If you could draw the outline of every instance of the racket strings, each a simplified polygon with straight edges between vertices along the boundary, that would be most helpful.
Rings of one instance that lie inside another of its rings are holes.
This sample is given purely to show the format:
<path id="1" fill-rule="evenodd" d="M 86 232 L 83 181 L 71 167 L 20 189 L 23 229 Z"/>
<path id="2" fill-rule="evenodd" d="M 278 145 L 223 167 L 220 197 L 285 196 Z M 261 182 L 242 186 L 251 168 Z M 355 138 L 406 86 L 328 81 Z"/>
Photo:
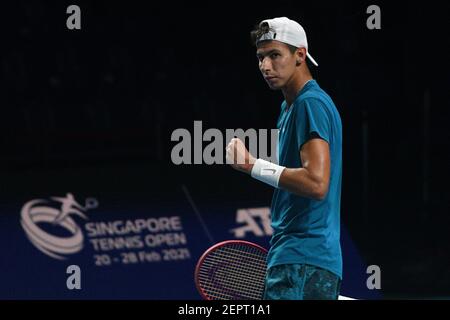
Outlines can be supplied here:
<path id="1" fill-rule="evenodd" d="M 264 281 L 266 270 L 266 252 L 251 246 L 234 244 L 231 246 L 222 246 L 211 252 L 204 260 L 202 265 L 199 270 L 199 278 L 200 284 L 204 291 L 210 299 L 221 299 L 225 300 L 244 299 L 261 299 L 264 289 Z"/>
<path id="2" fill-rule="evenodd" d="M 261 300 L 263 294 L 264 286 L 251 288 L 239 286 L 234 288 L 228 289 L 228 291 L 222 289 L 218 289 L 212 285 L 204 284 L 204 289 L 209 299 L 238 300 L 242 299 L 245 300 Z M 230 291 L 233 290 L 233 292 Z"/>
<path id="3" fill-rule="evenodd" d="M 245 258 L 249 260 L 253 260 L 256 262 L 260 262 L 262 257 L 265 264 L 266 255 L 267 254 L 261 251 L 251 250 L 251 252 L 248 248 L 244 248 L 243 250 L 230 247 L 224 247 L 220 249 L 222 250 L 217 250 L 216 253 L 219 254 L 224 254 L 231 256 L 239 257 L 241 258 L 245 256 Z"/>
<path id="4" fill-rule="evenodd" d="M 205 267 L 206 265 L 208 271 L 207 274 L 211 274 L 211 270 L 217 266 L 219 262 L 222 267 L 217 269 L 217 273 L 216 277 L 224 273 L 225 273 L 232 278 L 239 280 L 239 279 L 246 280 L 250 280 L 254 279 L 258 275 L 265 275 L 265 270 L 266 272 L 265 266 L 245 265 L 247 266 L 239 265 L 234 265 L 230 264 L 226 266 L 223 266 L 225 262 L 224 260 L 218 261 L 209 261 L 205 262 Z M 230 262 L 233 263 L 233 261 Z"/>
<path id="5" fill-rule="evenodd" d="M 220 252 L 216 252 L 215 255 L 205 259 L 204 263 L 216 263 L 222 261 L 220 260 L 226 261 L 231 263 L 232 264 L 228 267 L 231 268 L 236 267 L 240 267 L 240 263 L 242 263 L 241 259 L 245 258 L 246 265 L 252 265 L 251 263 L 255 263 L 253 265 L 256 268 L 262 269 L 262 271 L 266 271 L 266 266 L 265 257 L 259 257 L 259 259 L 253 258 L 248 258 L 247 256 L 243 257 L 242 253 L 240 254 L 235 253 L 231 254 L 224 253 Z"/>
<path id="6" fill-rule="evenodd" d="M 257 291 L 264 287 L 264 277 L 251 277 L 245 278 L 241 277 L 231 276 L 229 272 L 225 272 L 223 275 L 217 274 L 215 280 L 216 280 L 213 284 L 217 286 L 217 281 L 223 286 L 228 288 L 232 288 L 233 290 L 237 288 L 241 290 L 244 289 L 250 291 Z M 205 278 L 205 285 L 208 285 L 210 281 L 206 280 L 210 276 L 206 273 L 201 273 L 201 276 Z"/>
<path id="7" fill-rule="evenodd" d="M 238 299 L 261 299 L 262 294 L 264 287 L 263 285 L 253 285 L 254 279 L 250 279 L 245 282 L 238 282 L 240 281 L 244 281 L 244 279 L 233 279 L 226 275 L 222 276 L 224 277 L 219 277 L 213 282 L 203 279 L 203 283 L 202 286 L 207 294 L 211 298 L 226 298 L 231 300 Z M 264 284 L 264 278 L 261 278 L 259 283 Z"/>

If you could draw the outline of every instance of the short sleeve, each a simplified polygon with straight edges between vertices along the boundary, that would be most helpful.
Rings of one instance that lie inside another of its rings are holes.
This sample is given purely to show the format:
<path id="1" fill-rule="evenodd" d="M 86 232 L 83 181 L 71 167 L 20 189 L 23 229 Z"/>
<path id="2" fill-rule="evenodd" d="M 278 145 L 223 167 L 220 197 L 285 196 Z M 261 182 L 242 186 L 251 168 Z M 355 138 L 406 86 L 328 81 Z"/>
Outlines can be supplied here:
<path id="1" fill-rule="evenodd" d="M 296 110 L 295 115 L 296 134 L 298 151 L 300 150 L 304 143 L 305 143 L 312 138 L 318 137 L 330 143 L 331 133 L 331 120 L 323 102 L 315 98 L 309 98 L 311 99 L 306 99 L 297 105 L 295 105 Z"/>

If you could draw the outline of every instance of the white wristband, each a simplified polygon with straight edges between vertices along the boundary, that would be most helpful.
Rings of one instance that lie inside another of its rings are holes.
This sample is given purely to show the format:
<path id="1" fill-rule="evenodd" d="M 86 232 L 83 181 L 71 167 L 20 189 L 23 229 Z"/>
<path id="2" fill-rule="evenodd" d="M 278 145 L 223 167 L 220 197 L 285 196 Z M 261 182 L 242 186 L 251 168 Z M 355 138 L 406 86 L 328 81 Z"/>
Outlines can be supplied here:
<path id="1" fill-rule="evenodd" d="M 284 167 L 262 159 L 257 159 L 253 166 L 251 173 L 251 176 L 256 179 L 268 184 L 278 189 L 278 185 L 281 174 L 285 167 Z"/>

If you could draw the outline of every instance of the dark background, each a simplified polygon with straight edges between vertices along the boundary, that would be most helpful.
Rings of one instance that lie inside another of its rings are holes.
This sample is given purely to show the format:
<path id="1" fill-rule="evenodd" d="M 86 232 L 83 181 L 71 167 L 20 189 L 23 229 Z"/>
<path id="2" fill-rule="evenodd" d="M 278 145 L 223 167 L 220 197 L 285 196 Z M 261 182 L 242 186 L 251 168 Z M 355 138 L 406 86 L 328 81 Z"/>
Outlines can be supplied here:
<path id="1" fill-rule="evenodd" d="M 180 181 L 188 181 L 194 197 L 208 201 L 249 198 L 270 203 L 272 189 L 225 166 L 191 165 L 176 166 L 171 163 L 170 152 L 175 143 L 170 140 L 173 129 L 185 128 L 193 132 L 193 120 L 201 120 L 204 128 L 274 128 L 282 99 L 281 93 L 269 90 L 259 73 L 255 52 L 249 40 L 249 31 L 262 19 L 283 16 L 299 21 L 305 27 L 312 56 L 319 62 L 319 68 L 311 67 L 313 75 L 334 100 L 342 117 L 344 142 L 343 164 L 342 220 L 367 263 L 380 265 L 382 272 L 382 287 L 385 298 L 431 298 L 450 297 L 449 134 L 449 106 L 448 3 L 374 2 L 345 2 L 301 1 L 188 3 L 121 1 L 16 1 L 14 5 L 2 5 L 1 21 L 0 152 L 0 201 L 7 202 L 26 194 L 60 191 L 62 181 L 72 180 L 72 190 L 141 193 L 150 188 L 162 190 L 158 196 L 169 199 Z M 81 30 L 68 30 L 66 9 L 72 3 L 81 7 Z M 368 30 L 366 9 L 372 3 L 381 7 L 381 30 Z"/>

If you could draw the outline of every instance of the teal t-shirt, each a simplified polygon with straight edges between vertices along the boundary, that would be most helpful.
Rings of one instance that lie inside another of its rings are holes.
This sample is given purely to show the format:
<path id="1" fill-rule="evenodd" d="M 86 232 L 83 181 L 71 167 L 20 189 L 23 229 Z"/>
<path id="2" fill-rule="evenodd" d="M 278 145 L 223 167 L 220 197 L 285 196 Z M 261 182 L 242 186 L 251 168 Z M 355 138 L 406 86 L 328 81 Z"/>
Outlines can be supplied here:
<path id="1" fill-rule="evenodd" d="M 331 162 L 329 188 L 324 200 L 316 200 L 299 196 L 282 189 L 275 189 L 273 196 L 271 207 L 273 234 L 268 259 L 268 267 L 283 264 L 304 263 L 314 265 L 328 270 L 342 278 L 342 257 L 340 243 L 340 209 L 342 166 L 342 126 L 340 116 L 332 100 L 319 86 L 315 80 L 310 80 L 300 91 L 291 107 L 287 109 L 286 100 L 282 103 L 280 116 L 277 125 L 279 130 L 278 161 L 280 165 L 289 168 L 297 168 L 302 167 L 300 155 L 300 150 L 303 144 L 313 137 L 318 137 L 328 142 Z"/>

